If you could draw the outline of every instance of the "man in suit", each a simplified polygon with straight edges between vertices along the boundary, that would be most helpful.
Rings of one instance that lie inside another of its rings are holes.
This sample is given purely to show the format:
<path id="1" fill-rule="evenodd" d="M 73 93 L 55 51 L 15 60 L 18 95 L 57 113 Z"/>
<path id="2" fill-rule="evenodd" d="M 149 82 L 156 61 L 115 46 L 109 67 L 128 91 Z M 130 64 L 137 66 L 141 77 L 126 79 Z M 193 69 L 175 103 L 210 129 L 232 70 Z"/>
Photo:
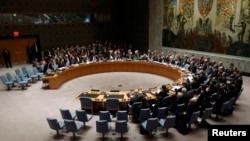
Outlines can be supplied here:
<path id="1" fill-rule="evenodd" d="M 8 51 L 5 47 L 4 50 L 3 49 L 2 54 L 6 68 L 12 68 L 11 57 L 11 53 L 10 55 L 9 49 Z"/>

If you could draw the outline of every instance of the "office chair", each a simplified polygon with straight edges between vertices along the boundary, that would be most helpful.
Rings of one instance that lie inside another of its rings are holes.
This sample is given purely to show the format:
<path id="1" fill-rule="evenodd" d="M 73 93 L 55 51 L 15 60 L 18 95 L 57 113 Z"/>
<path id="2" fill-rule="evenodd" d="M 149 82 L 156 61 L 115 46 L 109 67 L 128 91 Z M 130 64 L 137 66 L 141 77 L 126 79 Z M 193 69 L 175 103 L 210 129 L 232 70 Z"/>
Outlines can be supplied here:
<path id="1" fill-rule="evenodd" d="M 21 67 L 22 73 L 26 76 L 28 76 L 28 72 L 27 71 L 28 69 L 24 66 Z"/>
<path id="2" fill-rule="evenodd" d="M 32 83 L 33 82 L 37 81 L 35 80 L 38 79 L 38 75 L 33 73 L 31 70 L 27 69 L 27 76 L 32 79 Z"/>
<path id="3" fill-rule="evenodd" d="M 39 72 L 39 70 L 35 67 L 33 67 L 33 73 L 37 75 L 38 75 L 38 79 L 41 79 L 44 75 L 44 73 L 43 72 Z"/>
<path id="4" fill-rule="evenodd" d="M 197 121 L 198 121 L 199 124 L 205 124 L 206 123 L 206 119 L 209 119 L 212 113 L 213 107 L 207 107 L 209 108 L 205 108 L 201 116 L 199 116 Z"/>
<path id="5" fill-rule="evenodd" d="M 92 116 L 94 112 L 93 103 L 92 99 L 88 97 L 80 97 L 80 99 L 81 109 L 84 110 L 90 109 L 91 111 Z"/>
<path id="6" fill-rule="evenodd" d="M 74 120 L 76 117 L 76 113 L 74 112 L 72 112 L 68 109 L 60 109 L 60 112 L 63 119 Z"/>
<path id="7" fill-rule="evenodd" d="M 56 130 L 57 136 L 59 136 L 59 130 L 62 130 L 65 126 L 65 125 L 64 121 L 59 121 L 55 118 L 47 117 L 47 121 L 48 123 L 50 128 L 54 130 Z"/>
<path id="8" fill-rule="evenodd" d="M 146 109 L 141 109 L 139 114 L 138 121 L 142 122 L 146 120 L 151 117 L 151 112 L 149 108 L 144 108 Z"/>
<path id="9" fill-rule="evenodd" d="M 136 102 L 132 104 L 129 104 L 128 102 L 128 109 L 129 113 L 127 114 L 132 115 L 133 115 L 134 110 L 135 110 L 141 107 L 142 103 L 143 102 Z"/>
<path id="10" fill-rule="evenodd" d="M 121 111 L 117 111 L 117 120 L 123 120 L 128 121 L 128 115 L 127 111 L 123 110 L 119 110 Z"/>
<path id="11" fill-rule="evenodd" d="M 166 133 L 168 134 L 168 130 L 171 128 L 174 128 L 175 127 L 176 117 L 175 115 L 170 115 L 172 116 L 168 116 L 165 118 L 161 118 L 159 121 L 159 123 L 161 127 L 166 129 Z"/>
<path id="12" fill-rule="evenodd" d="M 106 101 L 106 109 L 107 111 L 116 112 L 118 109 L 119 111 L 119 99 L 115 98 L 107 98 Z"/>
<path id="13" fill-rule="evenodd" d="M 157 108 L 156 117 L 160 120 L 161 119 L 165 119 L 168 113 L 168 108 L 166 107 L 159 107 Z"/>
<path id="14" fill-rule="evenodd" d="M 107 120 L 105 121 L 111 122 L 112 121 L 112 117 L 113 117 L 110 113 L 109 111 L 99 111 L 99 120 Z"/>
<path id="15" fill-rule="evenodd" d="M 93 116 L 94 115 L 88 114 L 87 114 L 85 110 L 76 110 L 76 114 L 78 121 L 82 121 L 83 122 L 83 126 L 85 129 L 85 122 L 87 122 L 91 120 Z"/>
<path id="16" fill-rule="evenodd" d="M 11 90 L 11 86 L 14 86 L 14 81 L 11 81 L 7 79 L 3 74 L 2 76 L 0 76 L 3 84 L 7 86 L 7 90 Z"/>
<path id="17" fill-rule="evenodd" d="M 128 123 L 126 120 L 117 120 L 115 124 L 115 132 L 122 134 L 121 135 L 121 140 L 123 140 L 123 134 L 128 132 L 129 128 Z"/>
<path id="18" fill-rule="evenodd" d="M 105 133 L 110 132 L 111 128 L 111 127 L 108 122 L 107 120 L 97 120 L 96 123 L 96 132 L 101 133 L 102 133 L 102 137 L 104 141 L 104 137 Z"/>
<path id="19" fill-rule="evenodd" d="M 18 76 L 15 76 L 15 80 L 16 79 L 19 86 L 21 86 L 22 90 L 24 90 L 28 85 L 28 81 L 26 80 L 20 80 L 22 79 Z"/>
<path id="20" fill-rule="evenodd" d="M 153 133 L 154 130 L 156 132 L 157 131 L 158 123 L 158 118 L 148 118 L 148 119 L 142 122 L 141 125 L 144 130 L 147 131 L 149 136 L 151 136 Z"/>
<path id="21" fill-rule="evenodd" d="M 186 108 L 185 103 L 180 103 L 182 104 L 178 104 L 176 107 L 175 112 L 176 115 L 181 113 L 185 111 Z"/>
<path id="22" fill-rule="evenodd" d="M 197 112 L 193 112 L 188 122 L 188 129 L 191 129 L 191 124 L 196 123 L 200 114 L 200 111 L 195 111 Z"/>
<path id="23" fill-rule="evenodd" d="M 7 79 L 10 81 L 16 82 L 17 80 L 13 77 L 12 76 L 8 71 L 6 74 Z"/>
<path id="24" fill-rule="evenodd" d="M 83 124 L 79 122 L 73 121 L 75 120 L 64 119 L 65 125 L 68 132 L 72 132 L 73 133 L 73 137 L 75 140 L 75 132 L 78 132 L 83 126 Z"/>
<path id="25" fill-rule="evenodd" d="M 170 96 L 166 96 L 160 101 L 160 105 L 163 107 L 167 107 L 171 106 L 173 98 L 171 97 L 173 96 L 168 95 Z"/>

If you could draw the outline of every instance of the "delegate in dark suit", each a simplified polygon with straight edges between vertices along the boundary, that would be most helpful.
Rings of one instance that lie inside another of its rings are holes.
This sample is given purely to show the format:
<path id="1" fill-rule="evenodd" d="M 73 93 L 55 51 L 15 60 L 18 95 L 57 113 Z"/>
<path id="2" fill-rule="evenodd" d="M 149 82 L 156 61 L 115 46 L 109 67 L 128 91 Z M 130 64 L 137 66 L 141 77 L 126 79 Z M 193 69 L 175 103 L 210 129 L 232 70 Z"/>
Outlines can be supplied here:
<path id="1" fill-rule="evenodd" d="M 5 48 L 4 49 L 2 52 L 2 55 L 4 59 L 4 61 L 6 68 L 12 68 L 11 57 L 11 55 L 9 51 Z"/>

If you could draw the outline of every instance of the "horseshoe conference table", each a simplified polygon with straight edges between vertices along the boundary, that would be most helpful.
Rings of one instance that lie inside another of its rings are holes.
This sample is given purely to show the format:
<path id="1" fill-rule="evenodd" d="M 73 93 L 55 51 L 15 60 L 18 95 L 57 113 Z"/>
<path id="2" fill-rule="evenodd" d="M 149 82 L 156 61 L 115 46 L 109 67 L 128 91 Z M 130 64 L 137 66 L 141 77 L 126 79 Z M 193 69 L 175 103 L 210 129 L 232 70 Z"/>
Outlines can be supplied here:
<path id="1" fill-rule="evenodd" d="M 154 74 L 169 78 L 171 79 L 178 84 L 182 84 L 183 80 L 183 69 L 182 69 L 168 65 L 156 62 L 138 61 L 107 61 L 105 62 L 93 62 L 85 64 L 81 64 L 63 68 L 59 68 L 56 72 L 53 72 L 44 76 L 42 79 L 44 84 L 48 84 L 48 88 L 51 89 L 58 89 L 64 83 L 72 79 L 83 76 L 91 74 L 101 73 L 108 72 L 137 72 Z"/>

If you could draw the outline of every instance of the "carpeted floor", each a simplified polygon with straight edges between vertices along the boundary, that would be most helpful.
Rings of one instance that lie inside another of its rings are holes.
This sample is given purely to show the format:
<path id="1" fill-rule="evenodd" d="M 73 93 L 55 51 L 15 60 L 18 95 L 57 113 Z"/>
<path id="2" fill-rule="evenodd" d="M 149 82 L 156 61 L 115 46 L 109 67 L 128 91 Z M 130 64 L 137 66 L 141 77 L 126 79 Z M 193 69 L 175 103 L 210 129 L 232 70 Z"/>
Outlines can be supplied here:
<path id="1" fill-rule="evenodd" d="M 129 90 L 141 87 L 146 88 L 157 86 L 173 81 L 157 75 L 139 73 L 115 73 L 103 73 L 76 78 L 63 84 L 59 90 L 46 90 L 42 89 L 42 82 L 40 81 L 30 85 L 27 90 L 22 90 L 18 87 L 14 87 L 13 89 L 8 91 L 4 85 L 0 82 L 0 100 L 1 106 L 0 111 L 1 115 L 0 122 L 0 140 L 5 141 L 44 141 L 67 140 L 72 140 L 72 133 L 67 133 L 65 129 L 60 132 L 60 136 L 56 138 L 56 132 L 50 129 L 46 119 L 48 117 L 54 117 L 61 121 L 62 119 L 59 110 L 61 108 L 66 108 L 72 111 L 80 108 L 80 101 L 76 99 L 77 95 L 85 90 L 93 88 L 104 90 L 116 89 L 125 90 Z M 129 132 L 124 135 L 124 141 L 140 141 L 144 140 L 157 141 L 169 140 L 174 141 L 202 141 L 207 140 L 207 129 L 201 126 L 194 124 L 188 135 L 182 135 L 174 128 L 169 130 L 168 137 L 165 133 L 165 130 L 159 127 L 157 132 L 152 138 L 145 135 L 141 135 L 139 125 L 129 121 Z M 235 109 L 232 115 L 225 117 L 220 121 L 209 119 L 207 123 L 214 124 L 249 124 L 250 122 L 250 110 L 250 97 L 248 94 L 250 90 L 249 86 L 250 82 L 250 77 L 243 76 L 244 84 L 244 89 L 243 93 L 235 105 Z M 93 119 L 85 124 L 88 126 L 76 133 L 76 139 L 74 140 L 97 141 L 102 140 L 102 134 L 96 132 L 95 122 L 98 118 L 98 116 L 94 115 Z M 115 141 L 120 140 L 120 134 L 114 133 L 114 122 L 111 122 L 112 129 L 110 133 L 105 134 L 105 141 Z M 31 66 L 26 64 L 21 64 L 17 65 L 14 65 L 12 69 L 0 68 L 0 76 L 8 72 L 15 75 L 15 69 L 24 66 L 31 68 Z"/>

